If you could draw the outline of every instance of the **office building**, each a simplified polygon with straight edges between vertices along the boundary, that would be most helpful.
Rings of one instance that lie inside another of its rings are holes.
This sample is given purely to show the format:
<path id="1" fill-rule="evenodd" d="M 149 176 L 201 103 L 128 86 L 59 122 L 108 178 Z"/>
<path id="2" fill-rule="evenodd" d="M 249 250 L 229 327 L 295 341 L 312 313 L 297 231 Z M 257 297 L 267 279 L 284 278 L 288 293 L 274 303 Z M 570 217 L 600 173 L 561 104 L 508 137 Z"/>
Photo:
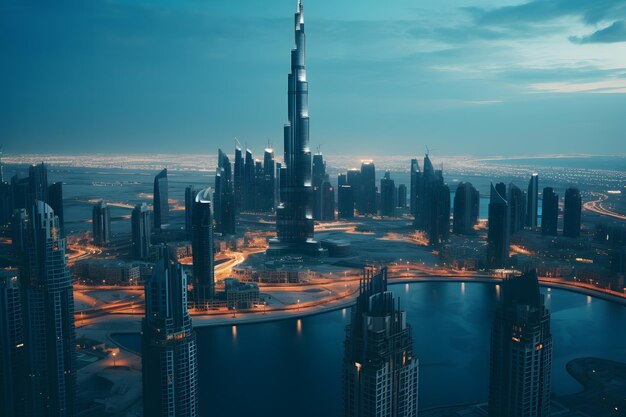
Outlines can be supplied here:
<path id="1" fill-rule="evenodd" d="M 578 188 L 568 188 L 565 192 L 564 202 L 563 229 L 563 234 L 569 237 L 576 238 L 580 236 L 581 222 L 582 199 Z"/>
<path id="2" fill-rule="evenodd" d="M 342 185 L 338 187 L 338 217 L 341 219 L 350 219 L 354 218 L 354 192 L 353 188 L 349 185 Z"/>
<path id="3" fill-rule="evenodd" d="M 524 227 L 526 215 L 526 197 L 523 191 L 518 187 L 511 183 L 508 185 L 508 200 L 510 211 L 510 233 L 513 234 L 523 229 Z"/>
<path id="4" fill-rule="evenodd" d="M 110 210 L 106 203 L 104 201 L 100 201 L 93 206 L 92 213 L 92 230 L 93 244 L 97 246 L 104 246 L 109 244 L 111 239 Z"/>
<path id="5" fill-rule="evenodd" d="M 63 182 L 55 182 L 48 187 L 48 200 L 47 202 L 50 206 L 59 220 L 59 225 L 62 236 L 65 236 L 64 214 L 63 199 Z"/>
<path id="6" fill-rule="evenodd" d="M 185 232 L 188 239 L 192 238 L 191 237 L 192 229 L 192 208 L 197 192 L 193 185 L 190 185 L 185 188 Z M 217 178 L 216 183 L 217 185 Z"/>
<path id="7" fill-rule="evenodd" d="M 242 150 L 239 146 L 235 146 L 235 151 L 234 170 L 233 172 L 234 176 L 233 180 L 235 203 L 235 209 L 236 213 L 241 212 L 244 206 L 244 189 L 245 165 L 244 160 L 242 154 Z"/>
<path id="8" fill-rule="evenodd" d="M 167 169 L 163 169 L 160 173 L 156 175 L 154 180 L 153 201 L 153 207 L 154 227 L 157 232 L 160 231 L 163 226 L 169 224 L 169 217 L 168 184 Z"/>
<path id="9" fill-rule="evenodd" d="M 457 187 L 454 198 L 453 225 L 453 232 L 457 234 L 470 234 L 474 233 L 474 226 L 477 224 L 479 215 L 479 193 L 471 183 L 467 182 L 460 182 Z"/>
<path id="10" fill-rule="evenodd" d="M 48 204 L 48 173 L 47 168 L 42 161 L 39 165 L 32 165 L 29 167 L 28 186 L 28 199 L 24 207 L 29 210 L 35 201 L 42 201 Z"/>
<path id="11" fill-rule="evenodd" d="M 403 208 L 407 207 L 407 189 L 406 185 L 402 184 L 398 184 L 397 195 L 397 207 Z"/>
<path id="12" fill-rule="evenodd" d="M 381 416 L 400 417 L 418 417 L 418 359 L 414 352 L 411 326 L 407 322 L 406 312 L 401 310 L 387 287 L 387 268 L 374 273 L 371 268 L 366 268 L 359 290 L 359 295 L 351 313 L 351 320 L 346 330 L 345 350 L 343 363 L 344 403 L 344 416 L 349 417 Z"/>
<path id="13" fill-rule="evenodd" d="M 325 254 L 318 242 L 314 240 L 314 224 L 312 206 L 311 152 L 309 148 L 309 129 L 308 84 L 306 80 L 305 49 L 305 30 L 303 6 L 300 1 L 294 17 L 295 41 L 295 47 L 291 52 L 291 72 L 288 76 L 288 122 L 284 127 L 284 166 L 280 173 L 280 203 L 276 211 L 276 225 L 277 233 L 276 238 L 270 239 L 270 247 L 266 253 L 272 255 L 278 255 L 288 253 L 304 253 L 316 256 Z"/>
<path id="14" fill-rule="evenodd" d="M 386 171 L 383 178 L 380 181 L 380 215 L 384 217 L 391 217 L 395 216 L 396 200 L 396 189 L 394 180 L 390 178 L 390 172 Z"/>
<path id="15" fill-rule="evenodd" d="M 377 213 L 376 196 L 377 192 L 375 170 L 375 165 L 373 161 L 369 160 L 364 160 L 361 164 L 360 184 L 360 188 L 358 196 L 357 207 L 360 215 L 376 215 Z"/>
<path id="16" fill-rule="evenodd" d="M 410 174 L 410 187 L 409 204 L 411 215 L 416 216 L 417 210 L 418 185 L 421 184 L 421 173 L 419 168 L 418 159 L 411 159 Z"/>
<path id="17" fill-rule="evenodd" d="M 193 207 L 192 232 L 193 281 L 194 301 L 196 308 L 204 309 L 209 308 L 215 296 L 214 269 L 213 226 L 213 219 L 212 204 L 210 200 L 210 188 L 201 191 L 197 194 Z"/>
<path id="18" fill-rule="evenodd" d="M 276 192 L 276 165 L 274 151 L 272 148 L 265 148 L 264 154 L 262 183 L 261 204 L 261 208 L 263 212 L 271 212 L 275 210 Z"/>
<path id="19" fill-rule="evenodd" d="M 538 280 L 535 272 L 531 271 L 523 275 L 505 279 L 500 285 L 500 296 L 492 328 L 491 343 L 489 398 L 488 413 L 489 417 L 548 417 L 550 412 L 550 397 L 552 354 L 552 337 L 550 329 L 550 313 L 539 290 Z"/>
<path id="20" fill-rule="evenodd" d="M 538 205 L 538 175 L 535 173 L 533 173 L 529 181 L 528 189 L 526 197 L 526 219 L 525 226 L 532 228 L 537 227 Z"/>
<path id="21" fill-rule="evenodd" d="M 319 193 L 320 199 L 320 216 L 319 220 L 324 221 L 335 221 L 335 193 L 334 188 L 330 182 L 330 181 L 327 175 L 320 185 Z"/>
<path id="22" fill-rule="evenodd" d="M 557 234 L 557 230 L 559 206 L 559 200 L 557 195 L 552 187 L 546 187 L 543 189 L 542 206 L 541 228 L 542 234 L 556 236 Z"/>
<path id="23" fill-rule="evenodd" d="M 509 207 L 507 201 L 497 190 L 491 183 L 490 204 L 489 202 L 487 249 L 487 264 L 493 268 L 501 268 L 508 266 L 509 252 L 509 235 L 510 231 L 509 218 Z"/>
<path id="24" fill-rule="evenodd" d="M 146 203 L 135 205 L 131 215 L 131 227 L 132 249 L 132 255 L 135 259 L 144 260 L 148 260 L 150 256 L 151 240 L 151 229 L 150 212 Z"/>
<path id="25" fill-rule="evenodd" d="M 227 155 L 220 150 L 218 151 L 218 166 L 216 171 L 214 199 L 214 213 L 215 231 L 224 235 L 231 235 L 235 233 L 235 199 L 232 172 L 231 164 Z"/>
<path id="26" fill-rule="evenodd" d="M 195 417 L 199 415 L 198 406 L 198 378 L 196 337 L 188 311 L 187 294 L 187 278 L 180 264 L 169 259 L 165 247 L 159 248 L 160 259 L 155 266 L 152 276 L 145 283 L 145 316 L 142 322 L 142 368 L 144 416 L 177 417 Z"/>
<path id="27" fill-rule="evenodd" d="M 24 329 L 24 343 L 26 347 L 26 371 L 29 376 L 27 388 L 27 415 L 65 417 L 74 416 L 76 411 L 76 380 L 73 281 L 73 277 L 67 265 L 66 252 L 66 241 L 60 234 L 58 218 L 48 204 L 38 200 L 33 207 L 29 226 L 27 247 L 19 273 L 19 284 L 22 294 Z"/>
<path id="28" fill-rule="evenodd" d="M 22 305 L 20 291 L 17 280 L 19 276 L 16 269 L 0 269 L 0 336 L 0 385 L 0 409 L 5 417 L 21 417 L 26 415 L 27 397 L 26 348 L 24 342 L 24 329 L 22 317 Z"/>
<path id="29" fill-rule="evenodd" d="M 424 169 L 422 173 L 416 176 L 416 197 L 415 201 L 416 207 L 413 225 L 415 229 L 424 231 L 428 236 L 429 244 L 434 245 L 440 244 L 448 239 L 450 226 L 450 195 L 449 188 L 444 182 L 442 170 L 435 170 L 430 160 L 428 155 L 425 155 L 424 162 Z"/>

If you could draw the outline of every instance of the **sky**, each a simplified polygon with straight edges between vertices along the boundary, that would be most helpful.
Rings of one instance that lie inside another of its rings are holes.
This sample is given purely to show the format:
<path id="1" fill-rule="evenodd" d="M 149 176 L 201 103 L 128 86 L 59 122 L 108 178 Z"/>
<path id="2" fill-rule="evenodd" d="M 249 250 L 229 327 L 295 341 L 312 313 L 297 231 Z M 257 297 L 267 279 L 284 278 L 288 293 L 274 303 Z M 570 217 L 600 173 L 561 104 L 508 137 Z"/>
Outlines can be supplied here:
<path id="1" fill-rule="evenodd" d="M 626 154 L 626 0 L 392 0 L 304 0 L 312 148 L 327 154 L 391 155 L 424 153 L 427 145 L 434 155 Z M 102 1 L 80 0 L 0 0 L 0 140 L 6 154 L 35 153 L 199 153 L 216 153 L 219 146 L 231 153 L 235 137 L 259 155 L 268 142 L 282 153 L 282 126 L 287 121 L 286 93 L 296 0 L 118 0 Z"/>

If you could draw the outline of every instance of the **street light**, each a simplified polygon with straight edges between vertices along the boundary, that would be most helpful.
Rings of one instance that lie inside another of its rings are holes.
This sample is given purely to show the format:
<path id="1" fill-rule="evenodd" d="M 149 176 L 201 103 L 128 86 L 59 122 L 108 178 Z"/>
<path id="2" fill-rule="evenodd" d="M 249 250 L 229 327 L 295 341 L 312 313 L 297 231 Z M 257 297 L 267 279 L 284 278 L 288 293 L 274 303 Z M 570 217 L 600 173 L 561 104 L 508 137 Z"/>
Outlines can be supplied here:
<path id="1" fill-rule="evenodd" d="M 116 366 L 116 357 L 117 353 L 116 352 L 112 352 L 113 359 L 114 365 L 115 368 Z"/>
<path id="2" fill-rule="evenodd" d="M 297 308 L 299 312 L 300 309 L 300 299 L 298 299 L 297 302 Z"/>

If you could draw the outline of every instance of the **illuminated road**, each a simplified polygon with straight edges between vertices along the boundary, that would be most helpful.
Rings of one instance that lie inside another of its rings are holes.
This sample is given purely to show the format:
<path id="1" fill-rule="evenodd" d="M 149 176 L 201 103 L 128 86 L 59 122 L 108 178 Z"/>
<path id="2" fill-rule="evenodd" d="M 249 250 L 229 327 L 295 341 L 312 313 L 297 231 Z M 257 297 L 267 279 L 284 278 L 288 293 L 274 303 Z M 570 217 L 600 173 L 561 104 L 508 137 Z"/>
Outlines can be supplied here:
<path id="1" fill-rule="evenodd" d="M 584 209 L 602 215 L 607 216 L 621 220 L 626 220 L 626 216 L 608 209 L 603 205 L 609 197 L 607 195 L 598 193 L 592 193 L 598 199 L 591 201 L 586 202 L 582 205 Z"/>

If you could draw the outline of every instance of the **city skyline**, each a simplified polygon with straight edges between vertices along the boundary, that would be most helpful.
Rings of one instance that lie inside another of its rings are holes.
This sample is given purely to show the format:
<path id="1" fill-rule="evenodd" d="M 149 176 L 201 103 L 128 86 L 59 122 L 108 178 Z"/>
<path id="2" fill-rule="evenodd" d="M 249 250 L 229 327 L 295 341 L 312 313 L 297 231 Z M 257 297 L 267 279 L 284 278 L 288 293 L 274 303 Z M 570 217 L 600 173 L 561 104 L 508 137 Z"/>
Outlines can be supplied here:
<path id="1" fill-rule="evenodd" d="M 323 1 L 309 5 L 309 36 L 315 40 L 308 52 L 315 93 L 310 96 L 315 123 L 311 126 L 312 138 L 328 154 L 346 154 L 358 138 L 360 150 L 375 154 L 381 140 L 400 148 L 409 144 L 428 145 L 441 154 L 505 155 L 558 153 L 567 144 L 576 143 L 573 153 L 613 153 L 619 147 L 625 125 L 620 112 L 626 101 L 626 58 L 620 51 L 626 39 L 624 27 L 624 1 L 571 4 L 558 0 L 510 1 L 496 8 L 481 0 L 458 6 L 450 2 L 425 3 L 415 8 L 407 0 L 388 5 L 346 3 L 332 6 Z M 214 2 L 203 4 L 163 1 L 157 5 L 139 6 L 124 2 L 76 6 L 68 2 L 52 11 L 33 2 L 21 8 L 7 4 L 2 25 L 31 52 L 27 57 L 6 43 L 0 45 L 0 53 L 14 57 L 2 78 L 6 94 L 0 102 L 0 133 L 7 152 L 22 153 L 33 149 L 25 143 L 35 143 L 42 153 L 76 149 L 86 152 L 140 152 L 148 145 L 162 152 L 199 152 L 235 138 L 257 149 L 269 141 L 280 144 L 283 115 L 283 51 L 292 46 L 288 33 L 292 1 L 270 1 L 261 7 L 246 0 L 233 4 Z M 45 83 L 50 75 L 57 77 L 58 83 Z M 249 122 L 244 125 L 233 123 L 242 118 Z M 263 54 L 256 46 L 263 41 Z M 341 111 L 350 103 L 351 112 Z M 33 68 L 31 58 L 41 64 Z M 45 34 L 54 31 L 53 40 Z"/>

